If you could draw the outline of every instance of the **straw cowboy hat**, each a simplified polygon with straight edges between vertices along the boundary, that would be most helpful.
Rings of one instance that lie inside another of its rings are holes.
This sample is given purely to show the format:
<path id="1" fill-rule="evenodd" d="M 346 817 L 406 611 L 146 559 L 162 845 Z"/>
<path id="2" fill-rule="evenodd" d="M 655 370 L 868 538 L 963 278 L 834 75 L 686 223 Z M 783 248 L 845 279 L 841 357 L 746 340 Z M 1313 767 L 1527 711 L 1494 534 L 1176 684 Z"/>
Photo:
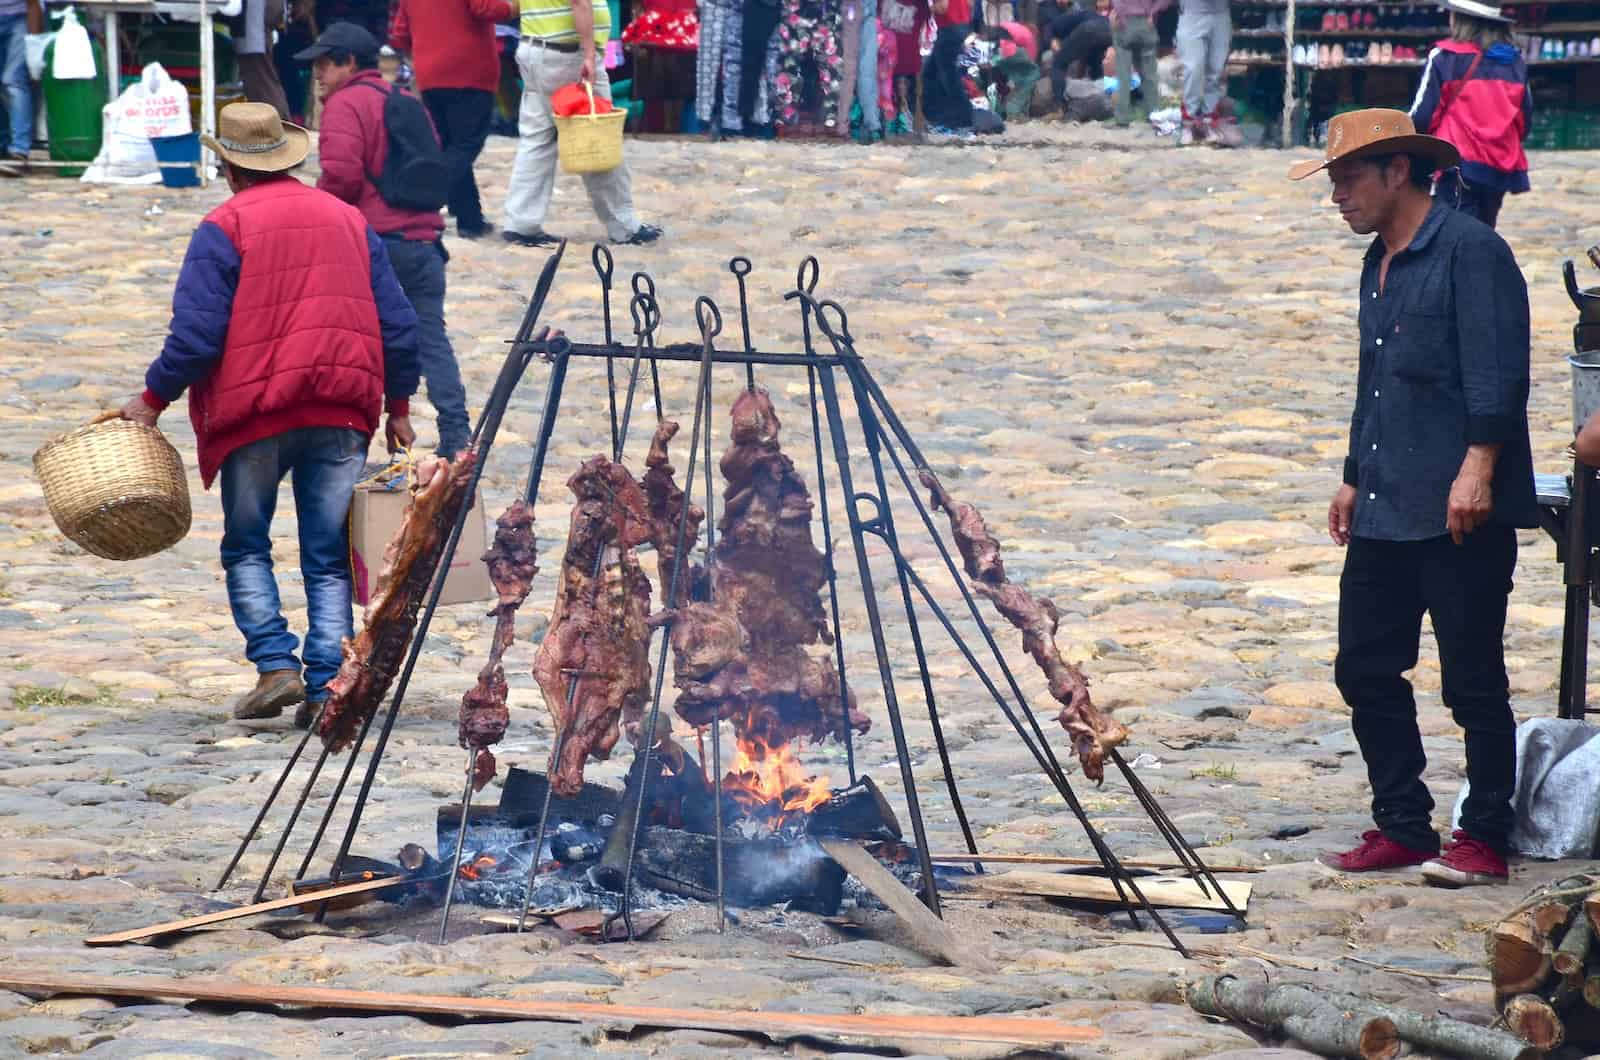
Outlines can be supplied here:
<path id="1" fill-rule="evenodd" d="M 1325 160 L 1305 160 L 1291 167 L 1288 174 L 1290 180 L 1302 180 L 1341 160 L 1391 154 L 1421 155 L 1430 159 L 1437 170 L 1449 169 L 1460 163 L 1459 151 L 1444 139 L 1417 133 L 1409 114 L 1394 109 L 1372 108 L 1335 115 L 1328 120 Z"/>
<path id="2" fill-rule="evenodd" d="M 225 160 L 243 169 L 261 172 L 281 172 L 300 164 L 309 154 L 310 138 L 306 129 L 281 120 L 275 108 L 267 103 L 238 102 L 225 107 L 219 115 L 217 136 L 201 135 L 202 142 Z"/>
<path id="3" fill-rule="evenodd" d="M 1483 20 L 1509 24 L 1515 20 L 1503 14 L 1501 8 L 1493 4 L 1480 2 L 1480 0 L 1442 0 L 1442 6 L 1448 10 Z"/>

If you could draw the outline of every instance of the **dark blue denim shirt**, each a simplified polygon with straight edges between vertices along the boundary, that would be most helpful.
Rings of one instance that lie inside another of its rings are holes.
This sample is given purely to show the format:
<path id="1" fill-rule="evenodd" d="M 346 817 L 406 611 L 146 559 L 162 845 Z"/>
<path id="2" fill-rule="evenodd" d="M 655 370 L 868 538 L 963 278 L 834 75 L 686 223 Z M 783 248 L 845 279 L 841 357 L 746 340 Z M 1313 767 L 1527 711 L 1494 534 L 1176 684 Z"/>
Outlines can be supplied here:
<path id="1" fill-rule="evenodd" d="M 1377 238 L 1366 253 L 1360 286 L 1358 387 L 1343 478 L 1358 491 L 1351 533 L 1362 537 L 1397 541 L 1429 539 L 1445 534 L 1448 494 L 1470 444 L 1501 444 L 1492 482 L 1492 522 L 1515 527 L 1535 527 L 1537 515 L 1527 417 L 1529 390 L 1530 330 L 1526 284 L 1509 247 L 1490 227 L 1437 202 L 1407 247 L 1392 258 L 1383 290 L 1378 287 L 1385 245 Z"/>

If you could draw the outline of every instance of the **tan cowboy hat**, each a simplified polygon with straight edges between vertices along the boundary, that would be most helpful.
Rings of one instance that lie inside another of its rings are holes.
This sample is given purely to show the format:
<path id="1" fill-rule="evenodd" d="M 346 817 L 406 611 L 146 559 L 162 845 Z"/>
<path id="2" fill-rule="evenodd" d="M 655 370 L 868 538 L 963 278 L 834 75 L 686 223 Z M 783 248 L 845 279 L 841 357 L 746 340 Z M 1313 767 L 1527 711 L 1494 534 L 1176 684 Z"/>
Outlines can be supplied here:
<path id="1" fill-rule="evenodd" d="M 1453 145 L 1440 138 L 1417 133 L 1409 115 L 1402 111 L 1382 108 L 1370 108 L 1336 115 L 1328 120 L 1325 160 L 1305 160 L 1290 167 L 1288 174 L 1290 180 L 1301 180 L 1323 170 L 1336 161 L 1385 154 L 1409 154 L 1426 156 L 1440 170 L 1448 169 L 1460 163 L 1459 153 Z"/>
<path id="2" fill-rule="evenodd" d="M 236 102 L 221 109 L 216 137 L 202 134 L 201 141 L 225 160 L 243 169 L 260 172 L 280 172 L 302 163 L 310 152 L 310 137 L 306 129 L 281 120 L 275 108 L 269 104 L 252 102 Z"/>

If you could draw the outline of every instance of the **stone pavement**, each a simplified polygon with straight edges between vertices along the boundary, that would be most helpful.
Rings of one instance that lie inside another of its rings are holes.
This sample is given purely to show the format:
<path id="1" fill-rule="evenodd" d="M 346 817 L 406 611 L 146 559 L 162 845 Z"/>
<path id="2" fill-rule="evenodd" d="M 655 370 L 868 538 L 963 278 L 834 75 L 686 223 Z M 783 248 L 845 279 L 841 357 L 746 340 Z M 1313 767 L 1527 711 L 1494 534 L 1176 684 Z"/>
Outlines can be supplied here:
<path id="1" fill-rule="evenodd" d="M 802 914 L 755 913 L 720 938 L 702 909 L 674 915 L 657 942 L 598 948 L 545 928 L 524 936 L 483 934 L 465 908 L 450 946 L 433 946 L 433 922 L 369 907 L 314 928 L 301 919 L 252 921 L 158 945 L 88 951 L 79 937 L 210 908 L 208 889 L 292 747 L 285 723 L 235 724 L 224 701 L 250 684 L 219 576 L 219 502 L 194 484 L 195 529 L 170 553 L 127 565 L 86 557 L 53 529 L 28 461 L 41 442 L 135 392 L 161 338 L 188 233 L 225 190 L 106 189 L 43 177 L 0 183 L 0 427 L 0 953 L 6 968 L 219 976 L 243 981 L 830 1012 L 1044 1012 L 1101 1026 L 1105 1039 L 1080 1057 L 1292 1056 L 1177 1005 L 1180 977 L 1270 953 L 1283 973 L 1485 1018 L 1481 928 L 1526 885 L 1574 867 L 1519 865 L 1511 888 L 1454 893 L 1428 889 L 1411 873 L 1348 880 L 1315 864 L 1316 854 L 1349 845 L 1366 822 L 1364 777 L 1331 676 L 1339 553 L 1322 530 L 1343 449 L 1354 371 L 1354 286 L 1364 242 L 1343 229 L 1320 183 L 1288 184 L 1285 152 L 1178 151 L 1138 133 L 1026 126 L 1009 146 L 896 149 L 654 141 L 629 146 L 639 210 L 668 229 L 660 246 L 616 249 L 619 276 L 648 267 L 660 286 L 669 338 L 691 338 L 693 296 L 716 295 L 738 340 L 729 256 L 751 256 L 754 334 L 766 348 L 796 348 L 798 323 L 780 299 L 804 253 L 822 259 L 822 292 L 845 303 L 861 349 L 950 489 L 980 506 L 1006 545 L 1012 572 L 1061 605 L 1061 645 L 1087 666 L 1098 701 L 1131 727 L 1143 778 L 1210 861 L 1260 866 L 1247 933 L 1187 938 L 1219 956 L 1182 961 L 1156 935 L 1039 902 L 950 902 L 951 922 L 1004 958 L 998 975 L 926 966 L 882 915 L 851 935 Z M 550 1024 L 448 1025 L 405 1018 L 326 1018 L 1 995 L 0 1054 L 79 1052 L 99 1057 L 730 1055 L 778 1046 L 696 1032 L 612 1032 Z M 468 605 L 440 611 L 356 847 L 377 857 L 431 837 L 434 809 L 460 792 L 453 716 L 486 648 L 489 623 Z M 1536 155 L 1533 194 L 1510 200 L 1502 224 L 1531 284 L 1535 341 L 1532 416 L 1538 469 L 1560 471 L 1571 420 L 1565 362 L 1573 313 L 1560 287 L 1559 262 L 1600 239 L 1593 211 L 1593 155 Z M 1088 854 L 1088 843 L 946 643 L 932 632 L 934 683 L 966 802 L 985 851 Z M 529 671 L 566 519 L 565 475 L 605 432 L 598 366 L 575 367 L 538 511 L 543 570 L 510 657 L 514 720 L 500 762 L 542 766 L 551 730 Z M 544 253 L 452 240 L 448 320 L 473 400 L 486 396 Z M 1508 665 L 1520 713 L 1554 713 L 1562 593 L 1550 543 L 1528 532 L 1510 620 Z M 840 546 L 849 662 L 874 725 L 858 760 L 893 795 L 901 787 L 846 546 Z M 1462 775 L 1461 739 L 1439 699 L 1438 664 L 1429 650 L 1415 672 L 1441 830 Z M 507 417 L 485 484 L 491 515 L 519 489 L 547 373 L 536 364 Z M 1127 858 L 1165 852 L 1123 782 L 1077 786 L 1092 817 Z M 960 845 L 915 681 L 901 687 L 929 826 L 943 849 Z M 583 339 L 600 333 L 587 244 L 575 242 L 552 296 L 548 320 Z M 601 236 L 576 181 L 563 177 L 549 227 L 578 241 Z M 804 379 L 764 368 L 797 453 L 808 444 Z M 292 624 L 304 622 L 290 519 L 283 513 L 278 554 Z M 479 171 L 494 217 L 514 143 L 493 139 Z M 669 415 L 693 411 L 688 372 L 668 372 Z M 177 409 L 162 421 L 193 469 L 191 429 Z M 1047 725 L 1050 701 L 1019 651 L 1013 658 Z M 842 751 L 810 750 L 808 761 L 843 779 Z M 912 676 L 903 625 L 889 615 L 900 673 Z M 226 899 L 266 867 L 258 846 Z M 925 563 L 933 550 L 902 523 L 908 551 Z M 622 755 L 590 776 L 619 779 Z"/>

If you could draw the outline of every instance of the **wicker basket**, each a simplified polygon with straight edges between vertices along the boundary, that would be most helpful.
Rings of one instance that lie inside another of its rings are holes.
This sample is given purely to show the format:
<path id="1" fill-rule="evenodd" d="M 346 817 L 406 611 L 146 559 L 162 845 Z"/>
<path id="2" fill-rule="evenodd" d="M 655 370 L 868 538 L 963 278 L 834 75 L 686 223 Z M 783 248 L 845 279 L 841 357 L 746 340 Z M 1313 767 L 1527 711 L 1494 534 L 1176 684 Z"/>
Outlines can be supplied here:
<path id="1" fill-rule="evenodd" d="M 585 174 L 605 172 L 615 169 L 622 164 L 623 132 L 627 117 L 627 109 L 619 109 L 604 113 L 595 113 L 593 89 L 591 83 L 583 82 L 590 100 L 590 114 L 554 118 L 558 133 L 558 154 L 563 171 L 574 174 Z"/>
<path id="2" fill-rule="evenodd" d="M 116 561 L 145 558 L 173 546 L 187 534 L 191 524 L 191 509 L 186 476 L 178 453 L 157 428 L 122 419 L 112 412 L 47 443 L 34 454 L 34 466 L 55 523 L 67 537 L 92 554 Z"/>

